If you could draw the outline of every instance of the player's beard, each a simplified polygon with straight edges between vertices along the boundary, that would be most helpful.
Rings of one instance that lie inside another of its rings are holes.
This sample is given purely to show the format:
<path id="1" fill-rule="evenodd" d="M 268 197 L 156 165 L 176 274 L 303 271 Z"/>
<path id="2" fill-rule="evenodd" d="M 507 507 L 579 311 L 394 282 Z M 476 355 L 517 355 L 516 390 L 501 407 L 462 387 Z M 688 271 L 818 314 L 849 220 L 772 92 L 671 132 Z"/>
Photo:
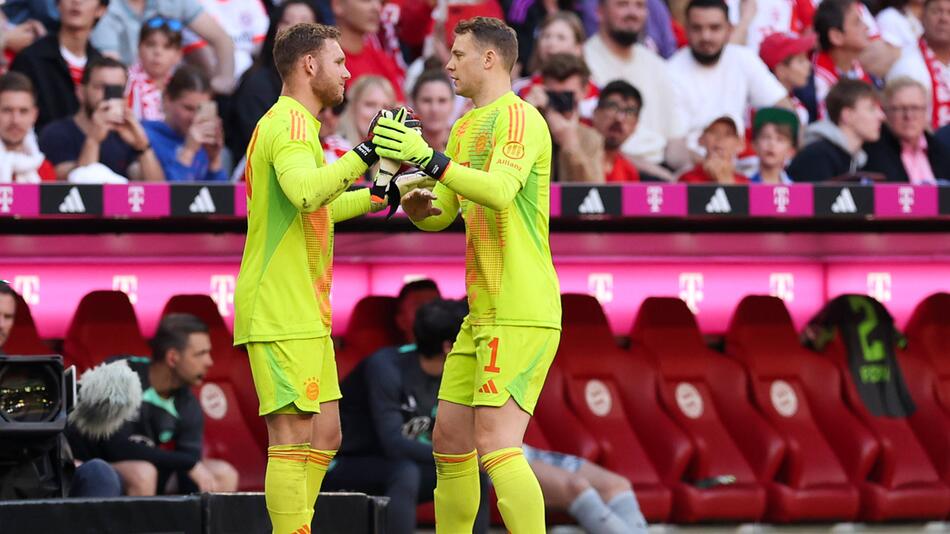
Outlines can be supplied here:
<path id="1" fill-rule="evenodd" d="M 322 103 L 324 107 L 335 107 L 343 102 L 343 92 L 339 83 L 318 75 L 311 84 L 311 89 L 315 97 Z"/>

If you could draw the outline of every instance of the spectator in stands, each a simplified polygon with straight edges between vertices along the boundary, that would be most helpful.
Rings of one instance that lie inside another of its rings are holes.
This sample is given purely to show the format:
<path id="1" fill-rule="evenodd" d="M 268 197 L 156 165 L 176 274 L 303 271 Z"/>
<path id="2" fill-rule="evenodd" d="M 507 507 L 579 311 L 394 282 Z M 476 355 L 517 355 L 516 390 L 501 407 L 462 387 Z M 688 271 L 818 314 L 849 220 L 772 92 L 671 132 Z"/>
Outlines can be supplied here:
<path id="1" fill-rule="evenodd" d="M 134 115 L 141 121 L 160 121 L 165 118 L 162 103 L 163 91 L 171 77 L 175 67 L 181 59 L 182 33 L 182 25 L 178 20 L 154 17 L 144 22 L 139 34 L 138 61 L 129 68 L 129 79 L 126 89 L 127 98 Z"/>
<path id="2" fill-rule="evenodd" d="M 76 468 L 69 484 L 69 497 L 99 497 L 103 498 L 120 496 L 122 492 L 121 482 L 115 469 L 106 462 L 98 458 L 90 458 L 85 462 L 74 460 L 68 446 L 64 442 L 63 453 L 63 462 L 72 462 Z M 5 281 L 0 281 L 0 355 L 5 355 L 3 347 L 9 338 L 16 318 L 17 296 L 14 290 Z"/>
<path id="3" fill-rule="evenodd" d="M 354 147 L 348 141 L 337 133 L 340 123 L 340 119 L 345 107 L 344 103 L 337 106 L 323 108 L 317 117 L 321 125 L 319 135 L 324 153 L 324 162 L 328 165 L 336 161 Z"/>
<path id="4" fill-rule="evenodd" d="M 11 70 L 21 72 L 30 78 L 36 91 L 38 112 L 37 127 L 39 131 L 52 121 L 73 115 L 81 108 L 77 96 L 86 66 L 101 55 L 90 43 L 90 34 L 97 20 L 105 11 L 108 0 L 59 0 L 60 23 L 59 30 L 50 33 L 19 53 L 11 66 Z"/>
<path id="5" fill-rule="evenodd" d="M 742 174 L 737 172 L 735 166 L 736 157 L 743 148 L 744 144 L 742 121 L 738 118 L 726 115 L 714 119 L 704 128 L 699 140 L 699 144 L 704 150 L 705 155 L 702 161 L 694 167 L 680 176 L 679 181 L 683 183 L 716 183 L 726 185 L 748 183 L 748 178 Z"/>
<path id="6" fill-rule="evenodd" d="M 584 44 L 584 57 L 591 72 L 592 81 L 600 87 L 616 79 L 622 79 L 637 88 L 643 97 L 644 107 L 641 111 L 637 129 L 620 150 L 640 168 L 645 160 L 655 164 L 665 163 L 672 168 L 679 168 L 689 163 L 685 140 L 687 125 L 679 114 L 672 112 L 678 105 L 666 63 L 655 53 L 637 42 L 648 19 L 646 0 L 602 0 L 599 7 L 600 18 L 602 22 L 600 31 Z"/>
<path id="7" fill-rule="evenodd" d="M 669 61 L 669 67 L 674 86 L 679 97 L 676 106 L 671 108 L 688 127 L 688 138 L 690 149 L 695 151 L 694 160 L 700 159 L 702 154 L 698 146 L 698 139 L 715 119 L 723 116 L 744 117 L 749 107 L 755 108 L 779 105 L 791 108 L 787 91 L 754 52 L 743 46 L 729 43 L 730 25 L 727 6 L 724 0 L 691 0 L 686 11 L 686 30 L 689 47 L 678 51 Z M 740 122 L 738 128 L 745 128 Z M 644 95 L 648 103 L 650 98 Z"/>
<path id="8" fill-rule="evenodd" d="M 52 122 L 41 131 L 39 142 L 41 150 L 55 167 L 58 178 L 85 181 L 106 180 L 108 175 L 114 174 L 134 180 L 159 181 L 164 180 L 164 174 L 145 131 L 123 99 L 105 99 L 105 93 L 108 86 L 117 87 L 120 94 L 128 81 L 125 66 L 113 58 L 98 58 L 89 63 L 84 70 L 80 88 L 76 91 L 81 107 L 76 115 Z"/>
<path id="9" fill-rule="evenodd" d="M 597 108 L 594 113 L 593 126 L 603 138 L 604 144 L 603 165 L 605 182 L 635 182 L 640 180 L 640 174 L 636 167 L 621 152 L 621 146 L 633 133 L 637 127 L 638 118 L 642 105 L 641 95 L 635 87 L 622 80 L 616 80 L 606 85 L 602 90 Z"/>
<path id="10" fill-rule="evenodd" d="M 215 20 L 213 16 L 204 10 L 198 0 L 170 0 L 159 3 L 146 0 L 111 0 L 105 13 L 96 25 L 91 37 L 92 43 L 101 53 L 120 60 L 128 66 L 135 61 L 139 40 L 139 32 L 144 22 L 152 19 L 157 16 L 177 20 L 209 44 L 214 51 L 216 60 L 212 86 L 217 94 L 230 94 L 234 85 L 234 44 L 226 32 Z"/>
<path id="11" fill-rule="evenodd" d="M 392 85 L 385 77 L 369 75 L 363 77 L 348 90 L 346 95 L 347 99 L 346 106 L 341 118 L 339 133 L 349 143 L 353 146 L 357 145 L 363 140 L 373 119 L 381 109 L 394 107 L 397 103 L 397 97 Z"/>
<path id="12" fill-rule="evenodd" d="M 552 55 L 558 53 L 565 53 L 582 57 L 584 41 L 586 37 L 581 21 L 574 13 L 567 11 L 559 11 L 549 14 L 539 27 L 538 43 L 531 58 L 528 62 L 527 77 L 517 81 L 513 84 L 513 90 L 523 98 L 534 88 L 542 86 L 540 70 L 544 62 Z M 588 87 L 584 98 L 579 105 L 579 110 L 582 118 L 587 119 L 591 118 L 599 93 L 599 88 L 592 81 L 588 81 Z"/>
<path id="13" fill-rule="evenodd" d="M 203 420 L 202 410 L 191 389 L 199 385 L 212 364 L 210 336 L 206 325 L 195 317 L 187 314 L 171 314 L 162 318 L 152 343 L 152 359 L 137 356 L 123 357 L 131 368 L 139 374 L 143 389 L 143 401 L 138 419 L 127 423 L 114 435 L 104 440 L 93 441 L 74 432 L 69 434 L 70 443 L 78 458 L 101 457 L 112 463 L 122 479 L 127 494 L 131 496 L 148 496 L 166 492 L 175 493 L 236 491 L 238 484 L 238 472 L 226 461 L 202 458 Z"/>
<path id="14" fill-rule="evenodd" d="M 396 102 L 404 102 L 403 89 L 406 68 L 401 64 L 401 59 L 386 52 L 378 36 L 382 6 L 382 0 L 332 0 L 333 11 L 341 34 L 340 43 L 346 56 L 346 65 L 352 76 L 347 83 L 347 90 L 364 76 L 372 75 L 381 76 L 388 80 L 395 95 Z"/>
<path id="15" fill-rule="evenodd" d="M 920 82 L 927 90 L 931 114 L 928 123 L 935 130 L 950 123 L 950 0 L 927 0 L 923 13 L 923 38 L 912 45 L 905 48 L 901 56 L 888 75 L 888 79 L 907 76 Z"/>
<path id="16" fill-rule="evenodd" d="M 525 99 L 541 111 L 548 125 L 552 138 L 555 164 L 552 169 L 552 181 L 601 183 L 604 178 L 602 163 L 603 140 L 596 130 L 580 122 L 579 103 L 585 97 L 590 74 L 583 59 L 575 55 L 561 53 L 550 56 L 541 67 L 542 86 L 534 86 Z"/>
<path id="17" fill-rule="evenodd" d="M 244 154 L 253 131 L 258 121 L 277 100 L 281 90 L 281 81 L 273 61 L 273 46 L 278 32 L 299 23 L 311 23 L 319 21 L 310 0 L 288 0 L 274 7 L 271 13 L 270 24 L 256 62 L 244 75 L 232 97 L 226 138 L 229 148 L 234 155 Z"/>
<path id="18" fill-rule="evenodd" d="M 792 34 L 774 33 L 765 38 L 760 45 L 759 52 L 760 57 L 776 78 L 786 90 L 794 110 L 801 124 L 808 124 L 810 120 L 808 109 L 792 92 L 804 88 L 809 84 L 812 72 L 812 64 L 810 55 L 815 46 L 816 39 L 813 34 L 798 36 Z"/>
<path id="19" fill-rule="evenodd" d="M 421 120 L 423 125 L 423 136 L 429 146 L 435 150 L 442 151 L 446 149 L 447 142 L 452 126 L 452 118 L 455 96 L 453 84 L 442 69 L 425 71 L 417 79 L 410 94 L 413 108 L 417 117 Z"/>
<path id="20" fill-rule="evenodd" d="M 234 47 L 233 63 L 234 82 L 236 83 L 252 64 L 259 51 L 268 29 L 267 13 L 261 0 L 199 0 L 202 7 L 230 37 Z M 207 72 L 214 72 L 217 66 L 216 58 L 208 46 L 208 42 L 191 30 L 184 30 L 184 51 L 189 62 Z"/>
<path id="21" fill-rule="evenodd" d="M 417 310 L 424 304 L 432 301 L 441 298 L 440 290 L 435 282 L 430 279 L 422 279 L 406 283 L 400 290 L 396 299 L 396 314 L 395 319 L 396 325 L 406 342 L 412 344 L 416 342 L 414 330 L 415 319 Z"/>
<path id="22" fill-rule="evenodd" d="M 785 169 L 794 154 L 797 145 L 799 132 L 799 120 L 795 113 L 783 108 L 763 108 L 756 112 L 753 121 L 753 144 L 758 162 L 758 170 L 749 177 L 750 183 L 760 183 L 778 185 L 793 183 Z"/>
<path id="23" fill-rule="evenodd" d="M 888 181 L 909 182 L 916 185 L 935 184 L 937 179 L 950 180 L 950 151 L 941 145 L 927 129 L 928 123 L 927 116 L 929 96 L 924 85 L 908 77 L 899 77 L 889 81 L 884 91 L 883 100 L 886 121 L 882 127 L 880 139 L 863 145 L 868 157 L 864 170 L 884 174 Z"/>
<path id="24" fill-rule="evenodd" d="M 0 37 L 0 60 L 5 66 L 8 60 L 47 34 L 47 27 L 40 21 L 30 17 L 29 14 L 17 23 L 10 19 L 0 11 L 0 23 L 5 30 Z M 3 8 L 9 7 L 10 2 L 5 2 Z"/>
<path id="25" fill-rule="evenodd" d="M 390 502 L 386 509 L 388 531 L 398 534 L 412 534 L 416 529 L 416 504 L 432 501 L 437 477 L 431 441 L 441 377 L 446 355 L 450 350 L 468 309 L 464 302 L 436 300 L 420 306 L 414 318 L 415 345 L 383 348 L 361 362 L 341 384 L 340 416 L 344 436 L 342 447 L 324 481 L 324 489 L 352 490 L 390 497 Z M 488 479 L 481 473 L 481 499 L 474 532 L 485 533 L 488 527 Z"/>
<path id="26" fill-rule="evenodd" d="M 32 84 L 26 76 L 17 72 L 10 72 L 0 77 L 0 150 L 0 183 L 37 183 L 56 179 L 55 170 L 40 150 L 34 130 L 38 113 Z"/>
<path id="27" fill-rule="evenodd" d="M 222 167 L 223 127 L 212 99 L 210 83 L 203 73 L 196 68 L 185 65 L 178 68 L 167 86 L 164 97 L 165 121 L 146 121 L 143 125 L 156 155 L 161 164 L 167 181 L 173 182 L 212 181 L 228 180 L 227 170 Z"/>
<path id="28" fill-rule="evenodd" d="M 923 27 L 921 21 L 923 14 L 925 0 L 885 0 L 882 4 L 882 8 L 875 17 L 882 39 L 898 49 L 916 45 L 923 33 Z"/>
<path id="29" fill-rule="evenodd" d="M 838 82 L 828 94 L 826 101 L 828 119 L 812 123 L 806 131 L 805 145 L 794 158 L 788 169 L 789 174 L 795 182 L 820 182 L 855 173 L 867 163 L 867 155 L 861 147 L 865 143 L 879 140 L 881 126 L 884 116 L 873 88 L 860 80 L 845 79 Z"/>
<path id="30" fill-rule="evenodd" d="M 934 133 L 934 138 L 944 146 L 946 150 L 950 150 L 950 123 L 946 126 L 942 127 Z"/>

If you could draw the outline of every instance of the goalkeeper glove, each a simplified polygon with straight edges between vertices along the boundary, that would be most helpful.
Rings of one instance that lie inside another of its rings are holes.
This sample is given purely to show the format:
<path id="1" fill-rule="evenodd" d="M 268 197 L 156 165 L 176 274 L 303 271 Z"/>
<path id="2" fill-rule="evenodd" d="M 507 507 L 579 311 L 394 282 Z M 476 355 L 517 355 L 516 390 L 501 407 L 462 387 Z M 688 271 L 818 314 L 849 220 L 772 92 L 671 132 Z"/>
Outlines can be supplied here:
<path id="1" fill-rule="evenodd" d="M 439 180 L 446 169 L 450 161 L 446 155 L 429 147 L 419 131 L 417 132 L 398 120 L 381 117 L 373 129 L 373 137 L 377 153 L 381 157 L 410 162 L 432 177 Z"/>
<path id="2" fill-rule="evenodd" d="M 389 212 L 387 215 L 387 219 L 391 217 L 399 206 L 401 198 L 411 191 L 418 189 L 426 189 L 431 191 L 437 181 L 421 171 L 414 170 L 400 174 L 390 183 L 385 192 L 385 198 L 378 198 L 371 195 L 372 211 L 377 212 L 389 206 Z"/>
<path id="3" fill-rule="evenodd" d="M 371 191 L 371 200 L 375 203 L 380 203 L 384 201 L 391 182 L 400 169 L 401 165 L 399 161 L 387 158 L 382 158 L 372 182 Z M 381 118 L 390 118 L 403 124 L 410 129 L 421 130 L 421 122 L 414 118 L 409 110 L 403 108 L 389 110 L 380 110 L 371 123 L 368 135 L 373 138 L 372 130 Z"/>

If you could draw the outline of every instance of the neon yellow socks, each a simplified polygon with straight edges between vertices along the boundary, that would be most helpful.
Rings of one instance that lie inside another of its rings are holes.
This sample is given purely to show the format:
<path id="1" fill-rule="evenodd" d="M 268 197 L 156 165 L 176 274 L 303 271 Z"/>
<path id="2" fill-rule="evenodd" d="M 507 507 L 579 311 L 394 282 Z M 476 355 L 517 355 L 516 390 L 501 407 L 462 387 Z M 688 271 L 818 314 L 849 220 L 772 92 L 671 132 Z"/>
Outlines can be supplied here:
<path id="1" fill-rule="evenodd" d="M 265 476 L 265 502 L 272 524 L 274 534 L 309 534 L 313 510 L 312 504 L 307 502 L 308 492 L 308 467 L 309 444 L 284 445 L 268 447 L 268 458 Z"/>
<path id="2" fill-rule="evenodd" d="M 482 463 L 495 488 L 498 501 L 498 507 L 507 528 L 511 534 L 545 534 L 544 498 L 539 483 L 523 454 L 522 449 L 516 447 L 496 450 L 482 456 Z"/>
<path id="3" fill-rule="evenodd" d="M 325 450 L 309 449 L 309 453 L 307 467 L 307 501 L 312 512 L 319 493 L 322 482 L 328 470 L 329 466 L 337 451 L 335 450 Z"/>
<path id="4" fill-rule="evenodd" d="M 480 497 L 480 486 L 477 454 L 474 450 L 469 453 L 458 455 L 433 453 L 436 467 L 437 481 L 434 497 L 436 528 L 437 533 L 454 534 L 472 532 L 478 510 Z"/>

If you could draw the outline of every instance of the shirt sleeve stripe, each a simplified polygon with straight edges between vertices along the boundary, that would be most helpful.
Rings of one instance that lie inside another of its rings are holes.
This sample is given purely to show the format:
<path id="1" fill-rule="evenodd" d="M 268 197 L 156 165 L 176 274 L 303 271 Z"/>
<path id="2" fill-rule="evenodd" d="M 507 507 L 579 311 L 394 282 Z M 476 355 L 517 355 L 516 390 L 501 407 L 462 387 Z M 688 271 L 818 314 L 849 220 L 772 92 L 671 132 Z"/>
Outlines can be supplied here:
<path id="1" fill-rule="evenodd" d="M 523 105 L 521 102 L 510 105 L 508 109 L 509 113 L 509 132 L 508 141 L 522 143 L 523 141 L 525 126 L 525 119 Z"/>

